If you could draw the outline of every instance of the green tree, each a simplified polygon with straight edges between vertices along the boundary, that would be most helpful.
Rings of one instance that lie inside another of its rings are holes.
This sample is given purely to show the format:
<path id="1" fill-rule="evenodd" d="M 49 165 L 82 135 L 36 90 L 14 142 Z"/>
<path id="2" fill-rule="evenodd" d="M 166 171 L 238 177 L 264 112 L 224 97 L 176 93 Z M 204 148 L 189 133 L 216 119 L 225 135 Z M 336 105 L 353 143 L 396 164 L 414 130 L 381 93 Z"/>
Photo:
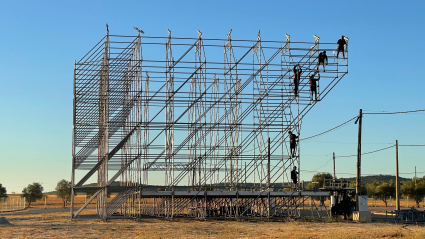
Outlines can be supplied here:
<path id="1" fill-rule="evenodd" d="M 360 189 L 360 195 L 366 195 L 368 194 L 367 189 L 365 184 L 361 184 Z M 352 188 L 356 188 L 356 181 L 352 181 L 354 182 L 349 183 L 349 187 Z"/>
<path id="2" fill-rule="evenodd" d="M 425 175 L 424 178 L 416 178 L 416 185 L 415 182 L 415 178 L 414 178 L 410 181 L 408 181 L 404 182 L 401 186 L 401 192 L 403 196 L 408 196 L 416 202 L 416 206 L 419 207 L 419 203 L 423 200 L 423 198 L 425 195 Z"/>
<path id="3" fill-rule="evenodd" d="M 318 173 L 314 175 L 313 176 L 311 182 L 305 186 L 309 189 L 311 189 L 317 187 L 317 186 L 312 183 L 317 182 L 318 182 L 318 186 L 319 188 L 323 188 L 324 184 L 324 180 L 327 179 L 331 179 L 334 177 L 329 173 Z M 328 186 L 330 185 L 325 185 Z"/>
<path id="4" fill-rule="evenodd" d="M 369 198 L 373 196 L 375 197 L 377 193 L 376 189 L 381 183 L 381 182 L 376 180 L 371 183 L 367 183 L 366 186 L 367 195 Z"/>
<path id="5" fill-rule="evenodd" d="M 7 192 L 6 188 L 1 185 L 3 184 L 0 184 L 0 197 L 7 197 Z"/>
<path id="6" fill-rule="evenodd" d="M 34 182 L 33 184 L 29 184 L 28 186 L 23 189 L 21 197 L 25 197 L 27 202 L 28 202 L 28 207 L 30 207 L 31 202 L 35 202 L 38 199 L 42 199 L 43 195 L 43 190 L 44 190 L 43 186 L 39 183 Z"/>
<path id="7" fill-rule="evenodd" d="M 71 184 L 70 182 L 65 180 L 64 178 L 57 183 L 56 189 L 55 187 L 56 193 L 58 198 L 62 199 L 64 208 L 66 207 L 66 203 L 71 199 Z"/>
<path id="8" fill-rule="evenodd" d="M 392 179 L 388 182 L 384 181 L 381 181 L 375 189 L 375 192 L 376 198 L 383 200 L 387 208 L 388 199 L 391 197 L 395 197 L 396 191 L 395 183 Z"/>
<path id="9" fill-rule="evenodd" d="M 307 184 L 306 188 L 309 189 L 314 189 L 321 188 L 325 185 L 324 184 L 325 179 L 333 179 L 333 176 L 329 173 L 315 173 L 317 174 L 313 175 L 311 182 Z M 314 200 L 320 200 L 320 203 L 323 204 L 325 200 L 325 198 L 321 197 L 313 197 Z M 328 184 L 325 186 L 329 186 Z"/>

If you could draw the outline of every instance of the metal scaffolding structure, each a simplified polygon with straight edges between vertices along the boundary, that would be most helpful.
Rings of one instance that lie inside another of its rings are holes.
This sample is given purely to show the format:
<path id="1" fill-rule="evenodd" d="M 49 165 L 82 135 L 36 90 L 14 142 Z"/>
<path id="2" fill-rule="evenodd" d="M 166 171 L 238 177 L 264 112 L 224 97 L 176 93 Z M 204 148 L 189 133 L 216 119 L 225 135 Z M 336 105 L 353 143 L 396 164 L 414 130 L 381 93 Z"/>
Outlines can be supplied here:
<path id="1" fill-rule="evenodd" d="M 78 210 L 74 212 L 73 195 L 71 205 L 71 217 L 75 218 L 93 199 L 97 198 L 97 214 L 105 219 L 117 214 L 138 218 L 149 216 L 169 218 L 182 217 L 194 218 L 293 217 L 331 215 L 311 198 L 329 196 L 330 192 L 308 191 L 293 187 L 290 172 L 294 165 L 300 169 L 300 144 L 295 157 L 291 157 L 288 130 L 300 136 L 302 120 L 312 107 L 322 100 L 348 72 L 348 43 L 345 47 L 345 58 L 336 58 L 335 43 L 321 43 L 318 36 L 311 42 L 293 42 L 287 34 L 285 41 L 270 41 L 262 39 L 259 31 L 256 40 L 232 40 L 231 29 L 225 39 L 205 39 L 199 30 L 196 38 L 172 37 L 170 29 L 167 37 L 151 37 L 140 35 L 144 32 L 136 28 L 137 36 L 105 35 L 80 61 L 75 63 L 74 75 L 73 139 L 72 154 L 72 195 L 76 192 L 94 192 L 92 197 Z M 311 99 L 309 80 L 311 74 L 317 75 L 318 55 L 323 50 L 332 52 L 325 72 L 320 71 L 320 85 L 317 90 L 318 100 Z M 298 81 L 294 75 L 295 66 L 303 69 Z M 300 209 L 305 206 L 310 201 L 307 215 Z M 110 201 L 107 197 L 108 192 L 117 194 Z M 165 49 L 165 60 L 161 56 Z M 86 184 L 95 181 L 96 185 Z"/>

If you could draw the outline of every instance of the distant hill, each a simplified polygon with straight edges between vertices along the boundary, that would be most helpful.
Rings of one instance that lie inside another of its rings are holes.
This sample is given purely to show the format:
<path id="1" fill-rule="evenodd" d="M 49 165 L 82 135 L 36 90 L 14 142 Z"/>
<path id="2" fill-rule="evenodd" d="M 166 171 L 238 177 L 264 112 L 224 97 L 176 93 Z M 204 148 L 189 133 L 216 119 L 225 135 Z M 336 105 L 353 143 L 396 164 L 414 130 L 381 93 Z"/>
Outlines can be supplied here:
<path id="1" fill-rule="evenodd" d="M 371 176 L 365 176 L 361 177 L 361 180 L 362 184 L 373 183 L 371 182 L 378 181 L 388 181 L 392 179 L 395 181 L 396 177 L 392 175 L 373 175 Z M 356 177 L 352 177 L 348 178 L 339 178 L 341 179 L 345 179 L 350 182 L 354 182 L 356 181 Z M 411 178 L 407 178 L 399 177 L 400 182 L 413 180 Z"/>
<path id="2" fill-rule="evenodd" d="M 112 182 L 110 186 L 120 186 L 120 181 L 115 181 L 113 182 Z M 97 183 L 91 183 L 90 184 L 86 184 L 83 186 L 97 186 Z"/>

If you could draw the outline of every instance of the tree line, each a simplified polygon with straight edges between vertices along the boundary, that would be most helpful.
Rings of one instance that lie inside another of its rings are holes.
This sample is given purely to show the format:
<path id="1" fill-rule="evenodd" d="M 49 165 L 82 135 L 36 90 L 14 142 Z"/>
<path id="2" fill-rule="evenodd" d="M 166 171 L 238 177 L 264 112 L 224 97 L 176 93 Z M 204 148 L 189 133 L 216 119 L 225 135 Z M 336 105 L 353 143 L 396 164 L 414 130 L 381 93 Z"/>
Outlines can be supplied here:
<path id="1" fill-rule="evenodd" d="M 44 188 L 41 183 L 35 182 L 30 184 L 22 190 L 21 197 L 25 198 L 27 203 L 27 207 L 30 207 L 32 202 L 43 199 L 48 197 L 44 192 L 43 194 Z M 71 200 L 71 183 L 65 179 L 61 179 L 57 184 L 55 188 L 55 193 L 57 197 L 63 201 L 63 207 L 66 207 L 67 203 Z M 6 188 L 0 183 L 0 197 L 8 197 Z M 90 197 L 95 193 L 93 192 L 87 192 L 85 196 Z M 108 197 L 110 197 L 110 193 L 108 191 Z"/>
<path id="2" fill-rule="evenodd" d="M 369 197 L 373 197 L 377 199 L 382 200 L 387 207 L 390 198 L 396 198 L 396 184 L 394 180 L 391 179 L 388 181 L 381 180 L 383 181 L 376 180 L 370 183 L 362 184 L 360 188 L 361 188 L 361 195 L 366 195 Z M 408 181 L 404 181 L 400 183 L 400 192 L 402 197 L 407 197 L 415 201 L 417 207 L 419 207 L 419 203 L 423 202 L 425 195 L 425 176 L 421 177 L 423 178 L 415 177 Z M 312 178 L 311 182 L 307 184 L 307 188 L 311 189 L 315 187 L 315 182 L 317 183 L 319 188 L 324 187 L 325 180 L 333 179 L 333 176 L 329 173 L 316 173 Z M 349 187 L 356 188 L 356 182 L 349 182 Z"/>
<path id="3" fill-rule="evenodd" d="M 396 194 L 396 186 L 394 180 L 390 179 L 389 181 L 383 181 L 376 180 L 370 183 L 362 184 L 361 187 L 361 195 L 366 195 L 383 201 L 387 207 L 390 197 L 395 198 Z M 410 180 L 401 182 L 400 188 L 401 196 L 410 198 L 415 201 L 417 207 L 419 207 L 419 203 L 423 202 L 425 195 L 425 175 L 421 178 L 413 178 Z M 36 182 L 30 184 L 22 190 L 21 197 L 25 197 L 29 208 L 31 203 L 48 196 L 43 193 L 44 189 L 40 183 Z M 64 208 L 71 199 L 71 183 L 63 178 L 57 184 L 55 188 L 56 194 L 63 202 Z M 306 187 L 309 189 L 317 188 L 323 188 L 325 180 L 333 179 L 333 176 L 329 173 L 317 173 L 312 178 L 311 182 L 308 183 Z M 0 197 L 7 197 L 7 190 L 0 182 Z M 356 188 L 356 181 L 349 183 L 349 187 Z M 85 196 L 91 197 L 94 192 L 88 192 Z M 110 193 L 108 191 L 108 197 L 110 197 Z"/>

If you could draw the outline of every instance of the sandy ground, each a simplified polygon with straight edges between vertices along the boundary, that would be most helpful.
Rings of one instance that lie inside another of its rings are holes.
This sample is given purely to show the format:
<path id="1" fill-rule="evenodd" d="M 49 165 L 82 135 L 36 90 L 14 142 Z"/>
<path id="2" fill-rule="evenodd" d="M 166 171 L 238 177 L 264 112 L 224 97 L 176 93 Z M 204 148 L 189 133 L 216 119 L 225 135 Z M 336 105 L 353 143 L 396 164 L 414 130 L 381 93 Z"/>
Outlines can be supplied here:
<path id="1" fill-rule="evenodd" d="M 369 223 L 361 223 L 349 221 L 334 220 L 316 221 L 278 221 L 273 222 L 261 221 L 245 221 L 211 220 L 206 221 L 192 220 L 178 220 L 172 221 L 153 219 L 145 219 L 138 221 L 127 219 L 114 219 L 106 222 L 92 217 L 88 219 L 69 220 L 69 208 L 61 208 L 61 202 L 50 196 L 51 202 L 45 210 L 43 202 L 36 202 L 28 210 L 9 213 L 1 213 L 0 217 L 5 217 L 12 225 L 0 225 L 0 238 L 392 238 L 396 237 L 411 238 L 425 238 L 425 225 L 399 224 L 387 223 L 375 216 L 375 222 Z M 94 214 L 94 204 L 82 213 L 81 219 Z"/>

